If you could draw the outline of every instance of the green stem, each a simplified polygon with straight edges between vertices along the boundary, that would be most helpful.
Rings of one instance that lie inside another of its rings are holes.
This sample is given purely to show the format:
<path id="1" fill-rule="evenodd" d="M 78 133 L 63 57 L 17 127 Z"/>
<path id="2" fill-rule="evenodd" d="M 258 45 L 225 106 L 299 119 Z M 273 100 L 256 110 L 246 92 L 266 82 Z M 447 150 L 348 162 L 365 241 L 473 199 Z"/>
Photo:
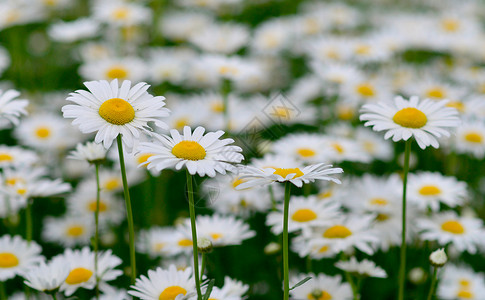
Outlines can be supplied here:
<path id="1" fill-rule="evenodd" d="M 136 269 L 135 246 L 134 227 L 132 210 L 128 184 L 127 181 L 126 174 L 122 144 L 121 134 L 117 136 L 117 140 L 119 156 L 121 172 L 123 184 L 125 202 L 127 213 L 127 217 L 129 233 L 130 262 L 131 266 L 131 283 L 135 285 L 136 275 Z"/>
<path id="2" fill-rule="evenodd" d="M 427 300 L 431 300 L 433 298 L 434 292 L 435 287 L 437 279 L 437 272 L 438 268 L 436 267 L 434 267 L 433 275 L 431 285 L 427 299 Z"/>
<path id="3" fill-rule="evenodd" d="M 26 217 L 26 239 L 29 245 L 32 239 L 32 232 L 33 228 L 32 221 L 32 207 L 31 209 L 32 203 L 30 197 L 28 200 L 27 198 Z"/>
<path id="4" fill-rule="evenodd" d="M 290 198 L 291 182 L 287 181 L 285 183 L 285 190 L 284 209 L 283 232 L 283 258 L 284 280 L 284 300 L 289 300 L 289 270 L 288 247 L 288 232 L 289 210 L 289 202 Z"/>
<path id="5" fill-rule="evenodd" d="M 203 276 L 205 271 L 206 265 L 207 255 L 206 253 L 202 253 L 202 261 L 201 265 L 200 280 L 201 281 L 203 280 Z"/>
<path id="6" fill-rule="evenodd" d="M 222 83 L 221 90 L 221 92 L 223 100 L 223 114 L 226 131 L 226 133 L 229 132 L 230 128 L 229 106 L 229 95 L 232 87 L 231 86 L 231 81 L 228 79 L 224 79 Z"/>
<path id="7" fill-rule="evenodd" d="M 0 300 L 7 300 L 6 290 L 5 289 L 5 285 L 3 281 L 0 281 Z"/>
<path id="8" fill-rule="evenodd" d="M 53 299 L 53 300 L 57 300 L 57 297 L 55 292 L 51 294 Z"/>
<path id="9" fill-rule="evenodd" d="M 310 255 L 308 255 L 306 259 L 306 269 L 307 273 L 311 273 L 312 271 L 312 259 Z"/>
<path id="10" fill-rule="evenodd" d="M 401 245 L 400 260 L 399 283 L 399 287 L 398 300 L 404 300 L 404 293 L 406 270 L 406 202 L 407 184 L 407 180 L 409 169 L 409 161 L 411 149 L 411 145 L 412 139 L 408 139 L 405 144 L 405 150 L 403 182 L 403 187 L 402 210 L 402 236 Z"/>
<path id="11" fill-rule="evenodd" d="M 192 177 L 187 169 L 187 190 L 189 201 L 189 206 L 191 222 L 192 237 L 193 243 L 193 248 L 194 270 L 194 275 L 198 297 L 197 298 L 198 300 L 202 300 L 202 295 L 200 285 L 198 257 L 197 234 L 196 230 L 195 209 L 193 195 L 193 188 Z"/>
<path id="12" fill-rule="evenodd" d="M 94 266 L 96 282 L 95 291 L 96 295 L 96 299 L 100 300 L 99 299 L 99 287 L 98 264 L 98 259 L 99 237 L 99 217 L 100 195 L 100 190 L 99 167 L 99 163 L 95 163 L 96 186 L 96 199 L 95 222 L 95 226 L 94 249 Z M 55 294 L 53 294 L 53 297 L 55 297 Z"/>
<path id="13" fill-rule="evenodd" d="M 268 188 L 269 192 L 272 205 L 272 211 L 276 211 L 277 210 L 275 196 L 274 198 L 274 193 L 272 185 L 268 185 Z"/>
<path id="14" fill-rule="evenodd" d="M 358 288 L 353 279 L 350 273 L 349 272 L 345 272 L 345 275 L 347 280 L 351 287 L 353 295 L 353 300 L 358 300 L 359 298 L 359 293 Z"/>

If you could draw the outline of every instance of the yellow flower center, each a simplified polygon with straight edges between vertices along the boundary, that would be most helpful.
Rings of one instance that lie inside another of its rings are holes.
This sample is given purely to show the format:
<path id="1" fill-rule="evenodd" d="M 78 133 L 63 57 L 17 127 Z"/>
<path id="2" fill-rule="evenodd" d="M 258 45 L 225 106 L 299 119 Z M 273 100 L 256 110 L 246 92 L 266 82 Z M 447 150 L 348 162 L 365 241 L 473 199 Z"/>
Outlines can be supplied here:
<path id="1" fill-rule="evenodd" d="M 460 285 L 464 288 L 468 288 L 471 284 L 471 282 L 469 280 L 465 279 L 461 279 L 459 282 Z"/>
<path id="2" fill-rule="evenodd" d="M 456 109 L 460 112 L 464 112 L 465 108 L 465 106 L 462 102 L 458 101 L 451 101 L 446 104 L 446 107 L 451 107 Z"/>
<path id="3" fill-rule="evenodd" d="M 174 124 L 174 128 L 179 130 L 182 129 L 189 124 L 189 118 L 185 117 L 183 117 L 176 120 L 175 120 Z"/>
<path id="4" fill-rule="evenodd" d="M 457 293 L 457 297 L 462 298 L 469 299 L 473 299 L 475 298 L 473 292 L 472 292 L 468 290 L 461 290 Z"/>
<path id="5" fill-rule="evenodd" d="M 186 239 L 182 239 L 178 241 L 178 245 L 182 247 L 185 247 L 192 246 L 192 240 Z"/>
<path id="6" fill-rule="evenodd" d="M 313 292 L 308 294 L 307 298 L 310 300 L 331 300 L 332 298 L 331 294 L 325 291 L 315 291 Z M 316 296 L 316 295 L 319 295 L 317 299 Z"/>
<path id="7" fill-rule="evenodd" d="M 417 109 L 412 107 L 408 107 L 400 110 L 394 115 L 392 120 L 397 124 L 407 128 L 420 128 L 426 125 L 427 121 L 427 117 L 424 113 Z"/>
<path id="8" fill-rule="evenodd" d="M 88 204 L 88 209 L 89 211 L 94 212 L 96 211 L 96 200 L 92 201 Z M 107 211 L 108 207 L 104 202 L 100 200 L 99 205 L 99 212 L 103 212 Z"/>
<path id="9" fill-rule="evenodd" d="M 276 107 L 278 108 L 273 108 L 274 112 L 272 114 L 276 117 L 281 118 L 286 120 L 290 120 L 291 118 L 291 114 L 289 109 L 285 107 Z"/>
<path id="10" fill-rule="evenodd" d="M 318 194 L 318 198 L 321 199 L 325 199 L 331 197 L 333 194 L 331 190 L 323 192 L 322 192 Z"/>
<path id="11" fill-rule="evenodd" d="M 428 89 L 425 94 L 427 98 L 445 98 L 446 96 L 446 92 L 440 87 L 435 87 Z"/>
<path id="12" fill-rule="evenodd" d="M 0 162 L 5 161 L 13 161 L 13 156 L 9 155 L 11 154 L 5 153 L 0 153 Z"/>
<path id="13" fill-rule="evenodd" d="M 344 120 L 351 120 L 354 118 L 355 112 L 353 108 L 348 106 L 339 106 L 341 107 L 337 107 L 337 115 L 339 119 Z"/>
<path id="14" fill-rule="evenodd" d="M 444 222 L 441 226 L 442 230 L 455 234 L 463 234 L 465 231 L 464 227 L 457 221 L 451 220 Z"/>
<path id="15" fill-rule="evenodd" d="M 236 75 L 238 73 L 238 69 L 232 66 L 221 66 L 219 69 L 219 73 L 222 75 L 231 75 L 229 74 Z"/>
<path id="16" fill-rule="evenodd" d="M 302 157 L 311 157 L 315 156 L 316 152 L 313 150 L 309 148 L 299 148 L 297 151 L 298 154 Z"/>
<path id="17" fill-rule="evenodd" d="M 209 235 L 213 238 L 212 239 L 216 240 L 221 238 L 222 236 L 223 238 L 223 234 L 219 233 L 212 233 Z"/>
<path id="18" fill-rule="evenodd" d="M 38 138 L 43 139 L 44 139 L 48 138 L 51 134 L 50 128 L 46 127 L 40 127 L 36 129 L 35 134 Z"/>
<path id="19" fill-rule="evenodd" d="M 54 6 L 56 5 L 58 1 L 56 0 L 43 0 L 43 3 L 47 6 Z"/>
<path id="20" fill-rule="evenodd" d="M 337 143 L 334 143 L 331 145 L 332 147 L 337 153 L 342 154 L 346 151 L 345 150 L 343 146 L 341 144 Z"/>
<path id="21" fill-rule="evenodd" d="M 308 222 L 313 220 L 317 218 L 317 215 L 313 210 L 309 209 L 298 209 L 292 216 L 292 220 L 296 222 Z"/>
<path id="22" fill-rule="evenodd" d="M 379 214 L 376 216 L 376 220 L 380 222 L 381 222 L 385 221 L 389 219 L 389 215 L 385 214 Z"/>
<path id="23" fill-rule="evenodd" d="M 184 295 L 186 295 L 187 291 L 183 288 L 179 286 L 170 286 L 163 290 L 159 297 L 159 300 L 175 300 L 176 297 L 181 294 Z"/>
<path id="24" fill-rule="evenodd" d="M 431 185 L 425 185 L 419 190 L 419 194 L 423 195 L 424 196 L 435 196 L 441 194 L 441 190 L 437 186 Z"/>
<path id="25" fill-rule="evenodd" d="M 318 253 L 324 253 L 328 251 L 329 250 L 329 246 L 322 246 L 318 251 Z"/>
<path id="26" fill-rule="evenodd" d="M 205 150 L 198 142 L 194 141 L 181 141 L 172 148 L 172 154 L 178 158 L 195 161 L 201 160 L 205 158 L 206 156 L 206 152 Z"/>
<path id="27" fill-rule="evenodd" d="M 22 195 L 26 194 L 27 193 L 27 189 L 25 188 L 20 188 L 16 190 L 17 194 Z"/>
<path id="28" fill-rule="evenodd" d="M 109 191 L 111 191 L 119 187 L 120 185 L 119 179 L 115 178 L 114 178 L 107 180 L 104 185 L 104 188 Z"/>
<path id="29" fill-rule="evenodd" d="M 388 203 L 388 201 L 386 199 L 382 198 L 373 198 L 372 200 L 371 198 L 370 204 L 374 205 L 383 206 L 387 205 Z"/>
<path id="30" fill-rule="evenodd" d="M 352 233 L 346 226 L 340 225 L 336 225 L 329 228 L 324 232 L 323 237 L 328 238 L 345 238 L 351 235 L 352 235 Z"/>
<path id="31" fill-rule="evenodd" d="M 100 107 L 98 112 L 101 117 L 109 123 L 116 125 L 123 125 L 128 123 L 132 121 L 135 117 L 135 111 L 132 105 L 125 100 L 118 98 L 113 98 L 104 102 Z"/>
<path id="32" fill-rule="evenodd" d="M 480 144 L 483 142 L 483 138 L 480 132 L 470 131 L 464 135 L 464 139 L 468 142 L 473 143 Z"/>
<path id="33" fill-rule="evenodd" d="M 165 243 L 156 243 L 153 248 L 154 248 L 154 250 L 158 252 L 162 250 L 165 246 Z"/>
<path id="34" fill-rule="evenodd" d="M 295 174 L 292 179 L 303 176 L 305 174 L 298 168 L 275 168 L 275 170 L 273 174 L 279 175 L 284 178 L 290 174 Z"/>
<path id="35" fill-rule="evenodd" d="M 247 180 L 243 179 L 237 178 L 236 179 L 232 181 L 232 186 L 234 189 L 239 185 L 245 182 Z"/>
<path id="36" fill-rule="evenodd" d="M 443 20 L 441 25 L 444 30 L 450 32 L 456 32 L 460 28 L 460 24 L 458 20 L 454 19 L 447 19 Z"/>
<path id="37" fill-rule="evenodd" d="M 376 95 L 375 90 L 373 86 L 369 84 L 361 84 L 357 86 L 356 91 L 359 94 L 364 97 L 372 97 Z"/>
<path id="38" fill-rule="evenodd" d="M 0 253 L 0 269 L 3 268 L 11 268 L 17 266 L 19 263 L 17 256 L 12 253 L 4 252 L 5 253 Z"/>
<path id="39" fill-rule="evenodd" d="M 93 274 L 93 272 L 92 271 L 85 268 L 79 267 L 81 268 L 76 268 L 72 270 L 71 271 L 65 281 L 68 284 L 72 285 L 79 284 L 85 282 L 89 280 Z"/>
<path id="40" fill-rule="evenodd" d="M 325 53 L 326 56 L 331 59 L 336 60 L 340 59 L 340 55 L 336 49 L 328 49 Z"/>
<path id="41" fill-rule="evenodd" d="M 150 153 L 144 153 L 146 154 L 142 154 L 137 157 L 137 161 L 139 165 L 140 164 L 145 163 L 148 159 L 149 158 L 154 155 Z M 147 164 L 143 166 L 147 167 L 149 165 Z"/>
<path id="42" fill-rule="evenodd" d="M 355 53 L 359 55 L 366 55 L 370 54 L 371 50 L 371 47 L 367 45 L 358 45 L 355 49 Z"/>
<path id="43" fill-rule="evenodd" d="M 128 74 L 128 73 L 127 69 L 121 66 L 116 66 L 111 68 L 106 71 L 106 77 L 111 80 L 116 79 L 123 79 L 127 78 Z"/>
<path id="44" fill-rule="evenodd" d="M 222 101 L 215 101 L 210 104 L 210 108 L 212 112 L 217 113 L 223 113 L 224 111 L 224 105 Z"/>
<path id="45" fill-rule="evenodd" d="M 8 178 L 8 180 L 7 178 L 5 182 L 6 184 L 7 185 L 12 186 L 16 184 L 19 180 L 19 178 Z"/>
<path id="46" fill-rule="evenodd" d="M 74 225 L 74 226 L 69 227 L 66 232 L 67 235 L 73 237 L 77 237 L 81 236 L 84 232 L 84 228 L 83 227 L 78 225 Z"/>
<path id="47" fill-rule="evenodd" d="M 122 20 L 127 18 L 129 14 L 129 9 L 124 7 L 120 7 L 120 8 L 115 9 L 112 14 L 113 18 L 114 18 L 117 20 Z"/>

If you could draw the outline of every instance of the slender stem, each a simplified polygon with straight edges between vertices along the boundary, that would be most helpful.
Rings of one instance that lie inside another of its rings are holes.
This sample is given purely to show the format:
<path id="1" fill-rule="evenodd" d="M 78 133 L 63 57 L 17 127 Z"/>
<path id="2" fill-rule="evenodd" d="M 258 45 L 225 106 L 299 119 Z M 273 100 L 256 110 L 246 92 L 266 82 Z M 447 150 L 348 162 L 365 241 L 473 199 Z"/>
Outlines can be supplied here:
<path id="1" fill-rule="evenodd" d="M 433 275 L 431 284 L 429 292 L 427 299 L 427 300 L 431 300 L 433 297 L 436 283 L 437 279 L 437 272 L 438 268 L 436 267 L 434 267 Z"/>
<path id="2" fill-rule="evenodd" d="M 203 279 L 203 278 L 206 266 L 207 255 L 206 253 L 202 253 L 202 261 L 201 265 L 200 280 L 201 282 Z"/>
<path id="3" fill-rule="evenodd" d="M 312 258 L 309 254 L 306 259 L 306 269 L 307 273 L 311 273 L 312 271 Z"/>
<path id="4" fill-rule="evenodd" d="M 274 198 L 274 193 L 272 185 L 268 185 L 268 188 L 271 201 L 272 205 L 272 211 L 276 211 L 277 210 L 275 196 Z"/>
<path id="5" fill-rule="evenodd" d="M 287 181 L 285 183 L 285 190 L 284 209 L 283 232 L 283 258 L 284 280 L 284 300 L 289 300 L 289 270 L 288 247 L 288 232 L 289 210 L 289 202 L 290 198 L 291 182 Z"/>
<path id="6" fill-rule="evenodd" d="M 5 289 L 5 285 L 3 281 L 0 281 L 0 300 L 7 300 L 6 290 Z"/>
<path id="7" fill-rule="evenodd" d="M 402 210 L 402 236 L 401 245 L 400 260 L 399 283 L 399 289 L 398 300 L 404 300 L 405 274 L 406 276 L 406 202 L 407 184 L 407 180 L 409 169 L 409 162 L 411 147 L 411 139 L 408 139 L 405 144 L 404 170 L 403 179 L 403 187 Z"/>
<path id="8" fill-rule="evenodd" d="M 94 249 L 94 266 L 96 282 L 95 291 L 96 295 L 96 299 L 99 299 L 99 287 L 98 264 L 98 258 L 99 236 L 99 217 L 100 195 L 100 190 L 99 167 L 99 163 L 95 163 L 96 186 L 96 209 L 94 215 L 95 213 L 95 226 Z M 53 293 L 53 297 L 55 296 Z"/>
<path id="9" fill-rule="evenodd" d="M 196 230 L 195 215 L 195 209 L 193 195 L 193 188 L 192 177 L 187 169 L 187 190 L 189 201 L 189 206 L 191 222 L 192 237 L 193 243 L 193 248 L 194 270 L 194 275 L 198 297 L 197 298 L 198 300 L 202 300 L 202 295 L 200 285 L 198 257 L 197 234 Z"/>
<path id="10" fill-rule="evenodd" d="M 32 232 L 33 228 L 32 221 L 32 207 L 31 209 L 32 203 L 30 197 L 28 200 L 27 198 L 26 217 L 26 239 L 29 245 L 32 239 Z"/>
<path id="11" fill-rule="evenodd" d="M 121 172 L 123 184 L 125 202 L 127 213 L 127 217 L 129 233 L 130 262 L 131 264 L 131 283 L 134 284 L 136 279 L 136 269 L 135 246 L 134 227 L 133 220 L 133 216 L 129 191 L 126 174 L 123 151 L 122 146 L 122 142 L 121 135 L 117 135 L 117 140 L 119 156 Z"/>
<path id="12" fill-rule="evenodd" d="M 57 300 L 57 297 L 55 292 L 51 294 L 51 295 L 53 299 L 53 300 Z"/>
<path id="13" fill-rule="evenodd" d="M 352 276 L 349 272 L 345 272 L 345 275 L 347 280 L 351 287 L 353 295 L 353 300 L 358 300 L 359 298 L 359 293 L 358 288 L 352 277 Z"/>
<path id="14" fill-rule="evenodd" d="M 226 129 L 226 132 L 229 132 L 230 128 L 229 106 L 229 95 L 231 91 L 231 81 L 228 79 L 224 79 L 222 83 L 221 89 L 221 93 L 223 98 L 223 113 L 224 121 Z"/>

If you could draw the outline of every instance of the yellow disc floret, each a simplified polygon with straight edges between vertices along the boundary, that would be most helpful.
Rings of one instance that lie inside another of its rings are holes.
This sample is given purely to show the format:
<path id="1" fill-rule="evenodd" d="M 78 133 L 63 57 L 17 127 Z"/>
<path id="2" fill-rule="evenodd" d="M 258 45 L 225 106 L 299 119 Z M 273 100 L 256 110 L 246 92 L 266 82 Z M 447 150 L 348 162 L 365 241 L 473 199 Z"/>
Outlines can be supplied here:
<path id="1" fill-rule="evenodd" d="M 38 138 L 43 139 L 47 139 L 51 134 L 50 128 L 46 127 L 42 126 L 44 127 L 40 127 L 35 130 L 35 134 Z"/>
<path id="2" fill-rule="evenodd" d="M 178 295 L 186 295 L 187 291 L 183 288 L 179 286 L 172 286 L 165 288 L 159 297 L 159 300 L 175 300 Z"/>
<path id="3" fill-rule="evenodd" d="M 0 162 L 5 161 L 13 161 L 13 156 L 7 153 L 0 153 Z"/>
<path id="4" fill-rule="evenodd" d="M 309 209 L 298 209 L 292 216 L 292 220 L 298 222 L 308 222 L 313 220 L 317 218 L 317 215 L 313 210 Z"/>
<path id="5" fill-rule="evenodd" d="M 181 159 L 196 161 L 204 159 L 206 156 L 206 152 L 205 150 L 198 142 L 194 141 L 181 141 L 172 148 L 172 154 Z"/>
<path id="6" fill-rule="evenodd" d="M 88 204 L 88 210 L 92 212 L 95 212 L 96 210 L 97 204 L 95 199 Z M 99 212 L 105 212 L 108 208 L 108 206 L 102 201 L 100 201 L 99 204 Z"/>
<path id="7" fill-rule="evenodd" d="M 372 97 L 376 94 L 373 86 L 369 84 L 361 84 L 356 87 L 356 92 L 362 96 L 365 97 Z"/>
<path id="8" fill-rule="evenodd" d="M 468 142 L 477 144 L 481 144 L 483 141 L 483 137 L 481 133 L 477 132 L 470 131 L 464 135 L 464 139 Z"/>
<path id="9" fill-rule="evenodd" d="M 455 234 L 463 234 L 465 231 L 464 227 L 458 221 L 452 220 L 451 220 L 444 222 L 441 226 L 442 230 Z"/>
<path id="10" fill-rule="evenodd" d="M 435 196 L 441 194 L 441 192 L 440 188 L 434 185 L 425 185 L 419 190 L 419 194 L 423 195 L 424 196 Z"/>
<path id="11" fill-rule="evenodd" d="M 408 107 L 400 110 L 393 116 L 392 120 L 397 124 L 407 128 L 420 128 L 426 125 L 428 120 L 425 114 L 421 111 L 417 109 L 412 107 Z"/>
<path id="12" fill-rule="evenodd" d="M 92 271 L 85 268 L 79 267 L 81 268 L 76 268 L 71 271 L 65 281 L 68 284 L 72 285 L 79 284 L 85 282 L 89 280 L 93 274 L 93 272 Z"/>
<path id="13" fill-rule="evenodd" d="M 311 157 L 315 156 L 316 152 L 312 149 L 308 148 L 299 148 L 297 151 L 298 154 L 302 157 Z"/>
<path id="14" fill-rule="evenodd" d="M 304 173 L 298 168 L 275 168 L 275 172 L 273 174 L 279 175 L 283 177 L 284 178 L 290 174 L 296 174 L 291 179 L 299 177 L 304 175 Z"/>
<path id="15" fill-rule="evenodd" d="M 329 228 L 324 232 L 323 237 L 328 238 L 345 238 L 351 235 L 352 235 L 352 233 L 346 226 L 340 225 L 336 225 Z"/>
<path id="16" fill-rule="evenodd" d="M 66 232 L 67 235 L 73 237 L 77 237 L 81 236 L 84 232 L 84 228 L 83 227 L 78 225 L 74 225 L 74 226 L 69 227 Z"/>
<path id="17" fill-rule="evenodd" d="M 101 117 L 109 123 L 116 125 L 123 125 L 128 123 L 132 121 L 135 117 L 135 111 L 133 107 L 130 103 L 125 100 L 118 98 L 113 98 L 104 102 L 100 107 L 98 112 Z"/>
<path id="18" fill-rule="evenodd" d="M 19 263 L 19 261 L 16 255 L 12 254 L 13 253 L 3 252 L 5 253 L 0 253 L 0 269 L 5 268 L 11 268 L 17 266 Z"/>
<path id="19" fill-rule="evenodd" d="M 111 68 L 106 71 L 106 76 L 107 78 L 112 80 L 115 79 L 124 79 L 128 76 L 128 72 L 124 67 L 118 66 L 116 66 Z"/>

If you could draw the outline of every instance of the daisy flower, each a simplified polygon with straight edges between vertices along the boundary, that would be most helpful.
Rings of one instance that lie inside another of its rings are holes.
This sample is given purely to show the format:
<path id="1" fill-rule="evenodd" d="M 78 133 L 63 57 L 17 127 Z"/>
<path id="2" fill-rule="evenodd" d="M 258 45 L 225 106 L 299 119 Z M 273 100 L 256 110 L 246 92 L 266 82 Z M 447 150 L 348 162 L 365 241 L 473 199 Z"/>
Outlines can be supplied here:
<path id="1" fill-rule="evenodd" d="M 31 267 L 26 270 L 22 274 L 25 280 L 24 283 L 28 286 L 39 291 L 48 293 L 57 290 L 66 279 L 69 273 L 69 269 L 65 268 L 67 262 L 62 259 L 54 259 L 47 263 L 42 261 L 37 265 Z"/>
<path id="2" fill-rule="evenodd" d="M 177 270 L 175 266 L 171 265 L 168 269 L 157 268 L 155 271 L 151 270 L 148 271 L 148 277 L 143 275 L 138 279 L 137 277 L 135 285 L 131 286 L 132 290 L 128 291 L 129 294 L 144 300 L 166 300 L 185 299 L 185 297 L 195 293 L 195 287 L 191 268 L 187 268 L 184 270 Z"/>
<path id="3" fill-rule="evenodd" d="M 92 236 L 94 235 L 94 226 L 92 218 L 86 218 L 86 216 L 79 216 L 65 215 L 65 216 L 58 218 L 47 217 L 44 221 L 44 226 L 42 234 L 44 240 L 58 243 L 66 247 L 72 247 L 76 245 L 88 245 Z"/>
<path id="4" fill-rule="evenodd" d="M 147 79 L 147 66 L 144 61 L 137 57 L 124 57 L 122 58 L 108 58 L 99 60 L 89 61 L 82 65 L 79 70 L 80 75 L 84 78 L 90 80 L 95 80 L 99 79 L 112 80 L 116 79 L 121 80 L 129 80 L 137 82 Z"/>
<path id="5" fill-rule="evenodd" d="M 476 253 L 478 247 L 484 245 L 485 233 L 482 220 L 470 217 L 460 217 L 454 212 L 444 212 L 433 216 L 430 218 L 418 219 L 416 223 L 417 228 L 421 231 L 420 236 L 422 240 L 431 241 L 436 241 L 440 246 L 444 246 L 450 243 L 460 251 L 467 251 L 472 254 Z"/>
<path id="6" fill-rule="evenodd" d="M 439 147 L 437 139 L 442 136 L 450 136 L 449 129 L 456 127 L 461 123 L 456 109 L 446 106 L 447 100 L 437 102 L 427 99 L 420 101 L 418 97 L 414 96 L 407 100 L 399 96 L 395 98 L 393 105 L 382 102 L 375 104 L 367 104 L 362 107 L 360 120 L 367 121 L 364 126 L 373 126 L 374 131 L 387 131 L 384 137 L 386 139 L 392 138 L 394 142 L 401 140 L 407 140 L 413 136 L 416 140 L 420 148 L 424 149 L 428 146 Z"/>
<path id="7" fill-rule="evenodd" d="M 289 156 L 293 157 L 296 161 L 301 161 L 308 164 L 316 163 L 325 159 L 326 157 L 326 150 L 323 146 L 323 138 L 321 135 L 311 134 L 293 134 L 283 137 L 271 145 L 272 151 L 283 156 Z"/>
<path id="8" fill-rule="evenodd" d="M 237 219 L 233 216 L 223 216 L 217 214 L 210 216 L 198 216 L 196 220 L 198 235 L 198 239 L 205 238 L 209 239 L 215 247 L 233 245 L 240 245 L 245 240 L 253 237 L 256 235 L 255 231 L 249 229 L 249 225 L 240 220 Z M 189 231 L 190 222 L 185 223 L 185 225 Z"/>
<path id="9" fill-rule="evenodd" d="M 84 144 L 78 143 L 75 150 L 71 151 L 67 157 L 67 158 L 79 160 L 94 164 L 101 162 L 105 160 L 107 151 L 102 144 L 98 144 L 93 142 L 88 142 Z"/>
<path id="10" fill-rule="evenodd" d="M 32 241 L 29 243 L 18 236 L 3 235 L 0 239 L 0 282 L 13 278 L 44 259 L 40 254 L 41 252 L 41 247 L 36 243 Z"/>
<path id="11" fill-rule="evenodd" d="M 31 166 L 38 161 L 38 157 L 36 153 L 30 150 L 27 150 L 20 147 L 14 146 L 8 146 L 0 145 L 0 168 L 12 167 Z"/>
<path id="12" fill-rule="evenodd" d="M 439 299 L 459 299 L 457 300 L 480 299 L 485 293 L 485 276 L 481 273 L 474 272 L 470 267 L 450 265 L 449 264 L 444 267 L 442 275 L 440 275 L 440 281 L 438 282 L 437 293 Z"/>
<path id="13" fill-rule="evenodd" d="M 67 105 L 62 108 L 65 118 L 74 118 L 72 123 L 79 126 L 81 132 L 86 133 L 96 132 L 95 143 L 102 143 L 107 150 L 111 145 L 116 137 L 121 134 L 123 143 L 130 149 L 134 147 L 135 140 L 140 138 L 141 133 L 149 134 L 150 130 L 147 123 L 151 121 L 158 127 L 167 128 L 166 124 L 159 119 L 169 115 L 169 110 L 162 107 L 165 106 L 164 97 L 160 96 L 154 97 L 146 92 L 149 87 L 146 83 L 141 82 L 132 87 L 130 81 L 123 81 L 120 87 L 117 79 L 110 82 L 102 80 L 98 81 L 84 82 L 89 91 L 79 90 L 70 94 L 67 100 L 76 103 Z"/>
<path id="14" fill-rule="evenodd" d="M 313 278 L 306 283 L 289 292 L 293 299 L 352 299 L 352 290 L 349 283 L 342 282 L 342 279 L 340 275 L 334 276 L 329 276 L 322 274 L 301 274 L 297 276 L 293 276 L 290 280 L 292 286 L 296 284 L 307 277 Z"/>
<path id="15" fill-rule="evenodd" d="M 341 214 L 340 209 L 340 205 L 335 201 L 324 201 L 320 200 L 315 196 L 304 197 L 300 196 L 291 196 L 290 201 L 289 218 L 288 231 L 293 232 L 299 230 L 309 229 L 310 227 L 314 227 L 326 225 L 332 222 L 332 220 Z M 283 218 L 283 205 L 280 204 L 277 211 L 270 212 L 267 216 L 266 223 L 267 226 L 271 226 L 271 231 L 275 234 L 280 234 L 283 230 L 283 225 L 281 221 Z"/>
<path id="16" fill-rule="evenodd" d="M 337 183 L 342 183 L 337 179 L 329 176 L 329 175 L 342 173 L 344 171 L 340 168 L 330 168 L 333 166 L 320 163 L 319 164 L 311 165 L 304 167 L 298 164 L 292 166 L 259 168 L 252 166 L 243 166 L 240 170 L 240 178 L 246 180 L 237 186 L 237 189 L 243 189 L 261 185 L 270 184 L 274 182 L 284 182 L 289 181 L 298 187 L 302 187 L 304 183 L 314 182 L 316 180 L 325 180 Z"/>
<path id="17" fill-rule="evenodd" d="M 28 104 L 28 100 L 20 99 L 16 99 L 21 93 L 15 90 L 10 90 L 2 91 L 0 88 L 0 129 L 8 127 L 9 123 L 14 125 L 18 125 L 20 116 L 23 115 L 27 115 L 26 108 Z"/>
<path id="18" fill-rule="evenodd" d="M 219 138 L 224 135 L 224 131 L 210 132 L 204 135 L 205 129 L 202 127 L 198 127 L 192 132 L 191 127 L 185 126 L 182 135 L 176 130 L 170 130 L 171 136 L 163 135 L 154 136 L 158 139 L 152 143 L 141 143 L 138 149 L 140 153 L 150 153 L 152 154 L 143 165 L 148 163 L 148 169 L 154 168 L 159 172 L 164 169 L 171 168 L 178 170 L 185 166 L 191 175 L 197 174 L 201 176 L 207 175 L 213 178 L 218 173 L 224 174 L 228 171 L 234 172 L 238 169 L 231 163 L 240 163 L 243 159 L 242 150 L 239 146 L 228 145 L 234 143 L 234 140 L 229 138 L 220 140 Z"/>
<path id="19" fill-rule="evenodd" d="M 156 227 L 152 227 L 149 229 L 140 231 L 138 236 L 137 247 L 136 246 L 137 251 L 143 253 L 147 254 L 151 257 L 154 258 L 158 256 L 165 256 L 170 254 L 167 250 L 167 245 L 173 241 L 172 237 L 175 229 L 171 228 Z M 192 246 L 192 241 L 190 241 L 190 246 Z"/>
<path id="20" fill-rule="evenodd" d="M 440 203 L 443 203 L 450 207 L 454 207 L 463 205 L 468 195 L 466 182 L 458 181 L 455 177 L 445 176 L 437 172 L 422 172 L 417 174 L 410 174 L 408 185 L 408 197 L 409 201 L 418 207 L 423 210 L 429 208 L 433 211 L 438 211 L 440 207 Z"/>
<path id="21" fill-rule="evenodd" d="M 483 159 L 485 156 L 485 126 L 483 122 L 477 121 L 468 121 L 457 128 L 456 132 L 456 136 L 454 140 L 454 146 L 457 153 L 470 154 L 477 159 Z"/>
<path id="22" fill-rule="evenodd" d="M 362 276 L 368 277 L 387 278 L 387 273 L 383 269 L 379 267 L 372 261 L 365 259 L 360 262 L 359 263 L 354 255 L 349 261 L 340 261 L 335 264 L 336 267 L 340 269 L 350 273 L 355 274 Z"/>
<path id="23" fill-rule="evenodd" d="M 121 259 L 113 255 L 110 250 L 98 253 L 98 263 L 97 274 L 94 274 L 94 253 L 87 246 L 79 250 L 66 249 L 64 253 L 53 258 L 53 261 L 61 259 L 65 262 L 64 267 L 70 271 L 60 288 L 60 290 L 67 296 L 71 296 L 78 288 L 93 289 L 96 284 L 96 277 L 99 277 L 100 287 L 108 281 L 114 280 L 122 274 L 122 271 L 114 269 L 122 263 Z"/>

